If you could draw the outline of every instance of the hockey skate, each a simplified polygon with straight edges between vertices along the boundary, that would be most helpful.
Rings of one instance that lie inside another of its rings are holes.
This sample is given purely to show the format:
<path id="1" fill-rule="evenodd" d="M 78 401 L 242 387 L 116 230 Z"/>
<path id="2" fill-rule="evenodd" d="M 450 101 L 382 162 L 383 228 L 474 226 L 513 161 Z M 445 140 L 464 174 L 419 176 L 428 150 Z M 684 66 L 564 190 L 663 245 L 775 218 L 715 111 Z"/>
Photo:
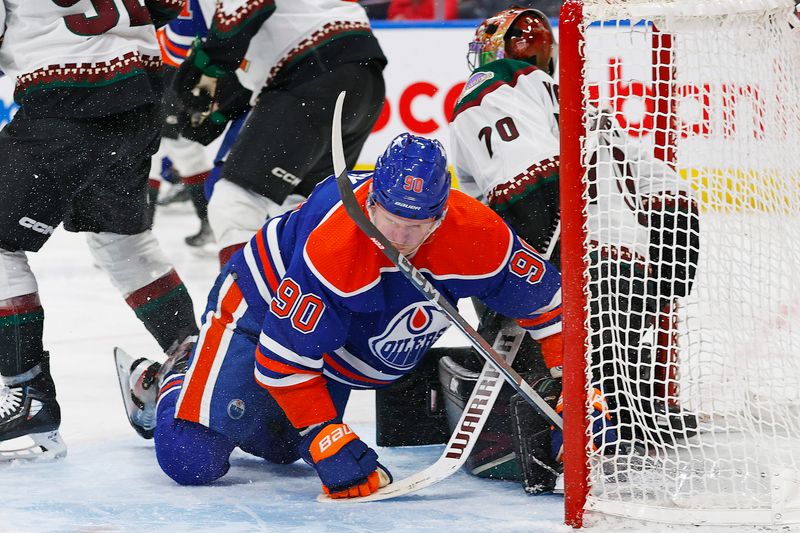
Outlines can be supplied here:
<path id="1" fill-rule="evenodd" d="M 187 237 L 184 239 L 187 245 L 191 248 L 192 252 L 201 255 L 212 255 L 216 256 L 215 238 L 208 219 L 202 219 L 200 229 L 198 233 Z"/>
<path id="2" fill-rule="evenodd" d="M 67 451 L 66 446 L 59 434 L 58 430 L 60 423 L 60 408 L 55 397 L 55 387 L 51 378 L 47 362 L 43 362 L 22 375 L 4 379 L 0 386 L 0 464 L 16 460 L 53 460 L 63 458 Z M 29 439 L 34 442 L 26 444 L 24 441 Z"/>
<path id="3" fill-rule="evenodd" d="M 188 187 L 179 183 L 178 184 L 172 185 L 167 192 L 160 196 L 156 203 L 159 206 L 165 206 L 173 204 L 178 204 L 188 202 L 191 198 L 191 193 Z"/>
<path id="4" fill-rule="evenodd" d="M 165 377 L 169 374 L 186 372 L 189 355 L 197 337 L 191 336 L 175 346 L 169 352 L 167 359 L 163 364 L 143 357 L 135 358 L 119 347 L 114 348 L 114 355 L 119 384 L 126 413 L 129 422 L 139 435 L 146 439 L 152 439 L 156 423 L 156 410 L 159 388 Z"/>

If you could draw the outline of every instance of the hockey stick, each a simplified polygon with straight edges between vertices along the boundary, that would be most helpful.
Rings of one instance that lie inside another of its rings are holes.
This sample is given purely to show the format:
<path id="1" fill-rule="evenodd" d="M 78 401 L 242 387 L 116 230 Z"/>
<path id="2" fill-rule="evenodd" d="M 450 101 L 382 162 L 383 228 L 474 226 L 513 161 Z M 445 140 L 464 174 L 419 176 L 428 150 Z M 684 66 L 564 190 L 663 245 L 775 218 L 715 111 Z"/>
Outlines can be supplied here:
<path id="1" fill-rule="evenodd" d="M 355 197 L 347 171 L 342 144 L 341 129 L 341 116 L 345 93 L 343 90 L 338 96 L 334 113 L 332 133 L 332 149 L 334 170 L 339 191 L 345 211 L 355 223 L 414 286 L 445 315 L 464 335 L 477 352 L 487 361 L 492 363 L 514 390 L 518 393 L 540 413 L 561 430 L 563 426 L 561 417 L 542 398 L 477 332 L 439 292 L 390 242 L 372 223 L 362 210 Z"/>
<path id="2" fill-rule="evenodd" d="M 332 499 L 323 493 L 316 499 L 321 502 L 348 503 L 359 503 L 389 499 L 415 492 L 444 480 L 459 470 L 465 463 L 476 443 L 502 388 L 504 381 L 499 373 L 489 362 L 485 363 L 462 414 L 451 436 L 440 457 L 430 466 L 408 477 L 393 482 L 368 496 L 346 499 Z M 494 347 L 497 352 L 504 354 L 506 362 L 512 364 L 526 332 L 513 321 L 507 320 L 497 334 Z"/>

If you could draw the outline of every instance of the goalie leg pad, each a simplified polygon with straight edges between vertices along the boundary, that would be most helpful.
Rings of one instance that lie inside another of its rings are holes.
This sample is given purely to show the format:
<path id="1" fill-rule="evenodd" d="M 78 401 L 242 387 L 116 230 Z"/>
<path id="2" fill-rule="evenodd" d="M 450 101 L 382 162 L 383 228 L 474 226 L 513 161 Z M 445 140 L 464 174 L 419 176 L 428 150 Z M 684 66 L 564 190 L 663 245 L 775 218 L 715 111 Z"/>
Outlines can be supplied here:
<path id="1" fill-rule="evenodd" d="M 521 472 L 521 481 L 526 492 L 533 495 L 553 491 L 558 477 L 563 471 L 563 464 L 557 460 L 558 450 L 554 450 L 554 446 L 560 446 L 554 439 L 554 433 L 551 428 L 551 423 L 534 410 L 527 401 L 516 393 L 510 400 L 513 439 Z M 561 380 L 554 378 L 542 378 L 533 387 L 549 405 L 555 408 L 562 389 Z"/>
<path id="2" fill-rule="evenodd" d="M 411 446 L 446 443 L 449 437 L 448 424 L 445 415 L 444 401 L 438 375 L 438 362 L 443 356 L 456 354 L 461 350 L 469 351 L 469 348 L 433 348 L 427 352 L 421 364 L 410 373 L 390 386 L 376 390 L 376 442 L 378 446 L 388 447 L 399 446 Z"/>
<path id="3" fill-rule="evenodd" d="M 466 462 L 467 470 L 474 475 L 486 478 L 520 480 L 520 471 L 512 441 L 510 426 L 509 399 L 513 391 L 508 385 L 504 385 L 484 427 L 477 439 L 475 446 Z M 459 358 L 448 356 L 442 357 L 439 363 L 439 378 L 444 393 L 448 424 L 452 433 L 458 422 L 480 374 L 480 369 L 474 371 L 464 366 L 464 358 L 472 355 L 468 353 Z M 468 347 L 465 352 L 472 352 Z"/>

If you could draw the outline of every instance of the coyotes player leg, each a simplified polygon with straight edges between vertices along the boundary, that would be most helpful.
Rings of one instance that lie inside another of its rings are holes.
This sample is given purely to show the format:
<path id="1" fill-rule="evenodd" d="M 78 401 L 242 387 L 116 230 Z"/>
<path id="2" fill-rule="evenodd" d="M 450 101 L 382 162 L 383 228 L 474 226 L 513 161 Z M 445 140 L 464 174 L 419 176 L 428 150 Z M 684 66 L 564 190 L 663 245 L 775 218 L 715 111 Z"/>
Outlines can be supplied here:
<path id="1" fill-rule="evenodd" d="M 187 178 L 183 181 L 190 190 L 191 198 L 196 213 L 200 222 L 200 227 L 198 232 L 185 238 L 186 244 L 195 249 L 205 249 L 206 246 L 213 246 L 215 241 L 213 232 L 210 225 L 208 217 L 207 202 L 204 192 L 204 181 L 209 172 L 205 172 L 201 177 L 196 176 Z"/>
<path id="2" fill-rule="evenodd" d="M 224 264 L 263 224 L 266 219 L 294 208 L 308 196 L 319 182 L 333 174 L 330 158 L 330 127 L 336 96 L 345 89 L 350 96 L 345 104 L 343 128 L 344 155 L 351 168 L 355 165 L 362 147 L 378 117 L 383 104 L 385 89 L 379 64 L 371 62 L 345 63 L 309 80 L 294 80 L 279 90 L 266 90 L 261 93 L 244 126 L 232 146 L 209 204 L 209 218 L 220 249 L 220 263 Z"/>
<path id="3" fill-rule="evenodd" d="M 215 185 L 213 193 L 208 203 L 208 218 L 219 249 L 220 267 L 224 266 L 233 255 L 242 248 L 247 241 L 261 228 L 267 219 L 294 208 L 306 198 L 298 195 L 289 195 L 283 205 L 278 205 L 271 200 L 224 179 L 220 179 Z"/>
<path id="4" fill-rule="evenodd" d="M 43 458 L 60 458 L 66 454 L 66 447 L 58 433 L 61 417 L 54 384 L 49 371 L 49 354 L 43 350 L 42 341 L 44 313 L 39 298 L 36 281 L 28 265 L 26 254 L 22 251 L 10 252 L 0 248 L 0 442 L 0 462 L 16 459 Z"/>
<path id="5" fill-rule="evenodd" d="M 197 329 L 192 301 L 184 284 L 161 250 L 150 230 L 133 235 L 121 235 L 113 233 L 87 233 L 87 242 L 97 264 L 108 274 L 111 281 L 165 353 L 179 344 L 188 336 L 196 335 Z"/>
<path id="6" fill-rule="evenodd" d="M 172 160 L 174 167 L 180 178 L 180 182 L 188 191 L 196 214 L 200 222 L 200 230 L 195 234 L 184 239 L 188 245 L 196 249 L 206 249 L 210 252 L 214 242 L 214 236 L 208 221 L 207 202 L 204 192 L 205 182 L 213 166 L 212 154 L 206 146 L 179 136 L 162 139 L 162 147 L 166 149 Z"/>

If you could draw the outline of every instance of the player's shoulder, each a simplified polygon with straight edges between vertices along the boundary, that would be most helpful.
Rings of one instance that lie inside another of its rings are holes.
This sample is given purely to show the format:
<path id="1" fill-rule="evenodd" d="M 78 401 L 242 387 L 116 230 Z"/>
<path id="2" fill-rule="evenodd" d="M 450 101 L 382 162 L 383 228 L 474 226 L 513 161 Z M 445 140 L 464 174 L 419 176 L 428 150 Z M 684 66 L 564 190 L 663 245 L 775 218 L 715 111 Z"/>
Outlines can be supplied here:
<path id="1" fill-rule="evenodd" d="M 457 101 L 453 115 L 453 121 L 464 110 L 477 106 L 487 95 L 504 86 L 515 86 L 521 78 L 539 73 L 547 75 L 534 65 L 519 60 L 505 59 L 496 60 L 476 69 L 467 80 Z"/>
<path id="2" fill-rule="evenodd" d="M 509 227 L 497 214 L 477 200 L 458 190 L 453 190 L 448 201 L 448 210 L 442 224 L 419 251 L 413 262 L 419 269 L 428 271 L 435 277 L 441 279 L 474 279 L 492 276 L 506 265 L 513 246 L 513 232 Z"/>
<path id="3" fill-rule="evenodd" d="M 322 284 L 340 297 L 350 297 L 364 292 L 377 285 L 382 270 L 392 267 L 391 262 L 381 253 L 367 236 L 355 224 L 345 210 L 338 195 L 335 178 L 331 177 L 325 180 L 317 186 L 303 209 L 311 208 L 319 211 L 317 224 L 309 232 L 303 247 L 303 259 L 307 267 Z M 354 194 L 360 206 L 364 209 L 371 184 L 371 173 L 351 173 L 354 179 Z"/>

